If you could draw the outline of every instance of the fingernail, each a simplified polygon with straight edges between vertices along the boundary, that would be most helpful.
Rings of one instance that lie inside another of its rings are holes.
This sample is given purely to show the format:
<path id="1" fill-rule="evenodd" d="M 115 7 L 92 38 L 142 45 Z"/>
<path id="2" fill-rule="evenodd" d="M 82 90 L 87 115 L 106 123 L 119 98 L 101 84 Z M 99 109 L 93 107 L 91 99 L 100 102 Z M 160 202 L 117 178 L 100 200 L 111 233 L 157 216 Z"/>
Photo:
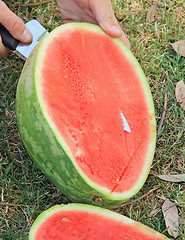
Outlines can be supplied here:
<path id="1" fill-rule="evenodd" d="M 24 42 L 28 43 L 31 42 L 32 38 L 32 34 L 30 32 L 26 27 L 23 33 Z"/>
<path id="2" fill-rule="evenodd" d="M 111 28 L 113 33 L 120 36 L 121 34 L 122 36 L 122 32 L 123 33 L 121 29 L 114 25 L 115 26 L 111 26 L 113 27 Z"/>

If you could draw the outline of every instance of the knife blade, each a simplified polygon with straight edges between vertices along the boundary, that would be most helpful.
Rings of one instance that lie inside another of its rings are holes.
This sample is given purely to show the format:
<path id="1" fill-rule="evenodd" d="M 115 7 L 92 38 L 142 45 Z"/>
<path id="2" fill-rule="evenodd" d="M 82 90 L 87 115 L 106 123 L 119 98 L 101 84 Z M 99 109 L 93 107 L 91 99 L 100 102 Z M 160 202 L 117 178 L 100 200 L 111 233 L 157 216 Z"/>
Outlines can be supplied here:
<path id="1" fill-rule="evenodd" d="M 121 117 L 123 122 L 123 126 L 125 131 L 131 133 L 131 130 L 129 125 L 125 117 L 121 111 Z"/>
<path id="2" fill-rule="evenodd" d="M 18 51 L 20 54 L 26 58 L 28 58 L 28 57 L 33 49 L 49 32 L 36 20 L 31 20 L 25 24 L 26 26 L 32 34 L 33 35 L 33 39 L 31 43 L 27 44 L 21 42 L 13 37 L 8 31 L 5 27 L 0 24 L 0 33 L 2 40 L 3 44 L 10 49 Z"/>

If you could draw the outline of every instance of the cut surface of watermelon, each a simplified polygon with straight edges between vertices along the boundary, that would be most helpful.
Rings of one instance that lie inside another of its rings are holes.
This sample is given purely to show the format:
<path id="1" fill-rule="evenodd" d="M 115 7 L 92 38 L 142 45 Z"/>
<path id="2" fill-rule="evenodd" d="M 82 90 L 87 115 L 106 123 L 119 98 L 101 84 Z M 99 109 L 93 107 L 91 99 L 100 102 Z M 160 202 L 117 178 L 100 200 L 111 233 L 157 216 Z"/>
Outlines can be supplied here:
<path id="1" fill-rule="evenodd" d="M 55 126 L 56 130 L 70 149 L 69 150 L 73 160 L 80 169 L 93 183 L 106 188 L 113 192 L 118 192 L 129 191 L 138 180 L 146 160 L 145 156 L 147 152 L 148 145 L 146 144 L 151 136 L 151 129 L 150 120 L 154 117 L 150 113 L 142 86 L 142 82 L 138 80 L 139 76 L 133 65 L 128 60 L 126 55 L 121 51 L 119 46 L 101 32 L 95 33 L 91 30 L 79 30 L 77 31 L 69 31 L 68 35 L 62 33 L 57 35 L 49 45 L 44 57 L 43 66 L 41 70 L 41 75 L 40 86 L 41 96 L 47 116 Z M 124 130 L 123 121 L 121 115 L 123 112 L 133 132 L 129 133 Z M 56 65 L 56 59 L 60 64 Z M 137 165 L 137 171 L 134 170 Z"/>
<path id="2" fill-rule="evenodd" d="M 52 181 L 56 183 L 64 192 L 68 189 L 69 194 L 78 195 L 79 189 L 75 189 L 75 185 L 79 183 L 79 188 L 84 188 L 83 196 L 98 197 L 106 195 L 108 199 L 123 200 L 129 198 L 140 189 L 146 179 L 152 162 L 155 146 L 155 120 L 153 103 L 149 87 L 145 77 L 136 59 L 120 40 L 110 38 L 98 27 L 91 24 L 81 23 L 74 23 L 62 26 L 56 29 L 46 37 L 41 43 L 38 50 L 34 52 L 27 61 L 20 80 L 17 93 L 17 116 L 21 135 L 25 144 L 33 158 Z M 94 191 L 89 195 L 85 189 L 90 187 Z M 74 181 L 67 182 L 66 178 L 74 177 Z M 80 183 L 79 178 L 82 179 L 83 184 Z M 41 134 L 41 130 L 46 132 Z"/>
<path id="3" fill-rule="evenodd" d="M 161 234 L 147 227 L 140 223 L 134 221 L 122 215 L 97 207 L 79 204 L 71 204 L 67 205 L 59 205 L 49 209 L 41 214 L 36 220 L 31 228 L 29 236 L 29 240 L 51 240 L 55 239 L 60 240 L 100 240 L 104 239 L 109 240 L 128 240 L 126 239 L 135 240 L 167 240 L 168 238 Z"/>

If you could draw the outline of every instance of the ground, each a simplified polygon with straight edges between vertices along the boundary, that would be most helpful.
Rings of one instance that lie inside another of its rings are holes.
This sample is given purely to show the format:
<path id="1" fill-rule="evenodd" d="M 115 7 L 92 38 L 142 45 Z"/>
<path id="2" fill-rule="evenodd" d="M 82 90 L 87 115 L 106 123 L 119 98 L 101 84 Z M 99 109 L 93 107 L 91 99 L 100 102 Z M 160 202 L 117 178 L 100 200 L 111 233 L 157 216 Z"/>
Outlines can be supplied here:
<path id="1" fill-rule="evenodd" d="M 184 111 L 176 100 L 175 93 L 175 89 L 177 82 L 185 78 L 185 58 L 174 51 L 171 44 L 179 40 L 185 39 L 185 1 L 170 1 L 158 0 L 155 11 L 151 14 L 148 12 L 155 3 L 151 1 L 143 0 L 130 1 L 114 0 L 113 5 L 117 19 L 127 35 L 131 43 L 131 49 L 141 65 L 149 82 L 155 106 L 157 127 L 157 144 L 153 164 L 148 178 L 143 187 L 135 197 L 128 202 L 112 210 L 127 216 L 169 236 L 165 224 L 162 208 L 165 199 L 168 198 L 177 206 L 179 218 L 179 235 L 176 239 L 180 240 L 185 239 L 185 224 L 184 220 L 185 210 L 184 206 L 179 204 L 179 198 L 181 198 L 181 203 L 185 203 L 185 190 L 184 183 L 167 182 L 160 179 L 156 176 L 163 174 L 182 174 L 185 170 L 185 124 Z M 31 160 L 20 138 L 16 123 L 15 104 L 15 97 L 18 80 L 24 64 L 24 61 L 18 57 L 15 53 L 11 53 L 7 58 L 0 59 L 0 166 L 1 188 L 0 211 L 0 240 L 9 240 L 26 239 L 30 228 L 33 222 L 41 212 L 56 204 L 65 203 L 70 202 L 43 174 Z M 48 1 L 21 0 L 17 1 L 5 1 L 10 8 L 26 22 L 32 19 L 37 19 L 46 28 L 50 31 L 62 23 L 61 18 L 55 1 Z"/>

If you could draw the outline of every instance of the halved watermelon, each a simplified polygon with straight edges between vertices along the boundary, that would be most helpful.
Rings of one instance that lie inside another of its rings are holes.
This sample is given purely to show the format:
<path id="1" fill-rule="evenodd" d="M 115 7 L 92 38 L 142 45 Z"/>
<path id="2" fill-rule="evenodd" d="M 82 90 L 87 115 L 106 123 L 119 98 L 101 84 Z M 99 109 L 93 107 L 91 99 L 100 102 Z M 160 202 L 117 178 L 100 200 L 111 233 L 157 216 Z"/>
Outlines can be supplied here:
<path id="1" fill-rule="evenodd" d="M 29 236 L 29 240 L 55 240 L 53 239 L 62 240 L 104 240 L 102 239 L 111 240 L 167 240 L 167 237 L 148 227 L 138 222 L 136 222 L 124 216 L 106 209 L 98 207 L 88 205 L 78 204 L 71 204 L 67 205 L 59 205 L 55 206 L 40 214 L 33 224 L 30 230 Z"/>
<path id="2" fill-rule="evenodd" d="M 148 175 L 154 154 L 155 144 L 155 121 L 153 101 L 147 81 L 139 64 L 133 55 L 120 40 L 111 38 L 102 31 L 100 27 L 86 23 L 69 23 L 61 26 L 51 32 L 32 53 L 28 59 L 21 75 L 17 90 L 17 119 L 22 140 L 33 159 L 54 184 L 68 197 L 73 201 L 98 205 L 108 207 L 120 204 L 131 197 L 140 190 Z"/>

